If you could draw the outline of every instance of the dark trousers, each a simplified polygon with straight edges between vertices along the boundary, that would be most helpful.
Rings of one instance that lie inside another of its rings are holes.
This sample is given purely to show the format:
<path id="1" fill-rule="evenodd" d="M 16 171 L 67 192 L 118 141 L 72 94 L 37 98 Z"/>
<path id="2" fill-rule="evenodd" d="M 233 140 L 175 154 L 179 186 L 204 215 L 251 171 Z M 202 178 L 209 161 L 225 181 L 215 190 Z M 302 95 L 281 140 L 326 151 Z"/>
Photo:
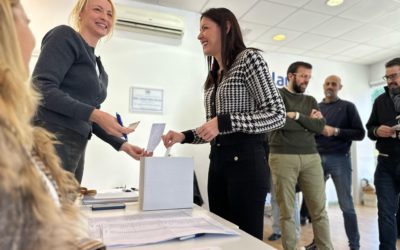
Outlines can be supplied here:
<path id="1" fill-rule="evenodd" d="M 397 213 L 396 212 L 397 227 L 397 237 L 399 240 L 400 236 L 400 200 L 399 198 Z"/>
<path id="2" fill-rule="evenodd" d="M 62 167 L 66 170 L 74 174 L 78 182 L 81 183 L 83 174 L 84 166 L 85 152 L 88 139 L 80 134 L 76 132 L 58 125 L 49 123 L 38 123 L 38 125 L 43 127 L 54 134 L 58 142 L 55 146 L 58 155 L 61 161 Z"/>
<path id="3" fill-rule="evenodd" d="M 380 244 L 379 249 L 384 250 L 396 250 L 397 233 L 396 212 L 397 212 L 398 200 L 400 189 L 400 158 L 396 159 L 382 156 L 378 156 L 378 162 L 374 177 L 374 181 L 378 202 L 378 215 L 379 237 Z"/>
<path id="4" fill-rule="evenodd" d="M 208 191 L 210 211 L 239 226 L 240 229 L 261 240 L 263 237 L 263 225 L 265 198 L 267 194 L 269 176 L 268 172 L 265 149 L 262 141 L 246 141 L 245 139 L 236 142 L 234 145 L 225 145 L 217 143 L 211 146 L 209 175 L 208 178 Z"/>
<path id="5" fill-rule="evenodd" d="M 353 199 L 351 192 L 352 180 L 352 173 L 351 158 L 350 154 L 320 154 L 321 158 L 322 164 L 324 171 L 324 176 L 330 176 L 332 179 L 335 186 L 340 208 L 343 213 L 343 217 L 344 221 L 345 231 L 349 241 L 349 247 L 352 249 L 360 249 L 360 236 L 358 226 L 357 216 L 354 208 Z"/>

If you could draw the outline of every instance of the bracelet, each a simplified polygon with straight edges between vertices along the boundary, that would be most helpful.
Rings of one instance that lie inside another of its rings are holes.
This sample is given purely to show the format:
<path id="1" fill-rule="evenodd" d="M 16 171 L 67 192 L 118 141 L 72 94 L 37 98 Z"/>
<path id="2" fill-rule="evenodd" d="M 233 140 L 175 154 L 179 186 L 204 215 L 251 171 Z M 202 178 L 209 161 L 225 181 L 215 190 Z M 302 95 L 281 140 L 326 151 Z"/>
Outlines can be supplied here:
<path id="1" fill-rule="evenodd" d="M 373 133 L 375 137 L 380 137 L 377 135 L 377 131 L 378 127 L 377 127 L 373 129 Z"/>
<path id="2" fill-rule="evenodd" d="M 295 114 L 294 120 L 298 120 L 300 116 L 300 114 L 301 113 L 297 112 Z"/>
<path id="3" fill-rule="evenodd" d="M 335 128 L 334 131 L 334 136 L 338 136 L 340 132 L 340 129 L 339 128 Z"/>

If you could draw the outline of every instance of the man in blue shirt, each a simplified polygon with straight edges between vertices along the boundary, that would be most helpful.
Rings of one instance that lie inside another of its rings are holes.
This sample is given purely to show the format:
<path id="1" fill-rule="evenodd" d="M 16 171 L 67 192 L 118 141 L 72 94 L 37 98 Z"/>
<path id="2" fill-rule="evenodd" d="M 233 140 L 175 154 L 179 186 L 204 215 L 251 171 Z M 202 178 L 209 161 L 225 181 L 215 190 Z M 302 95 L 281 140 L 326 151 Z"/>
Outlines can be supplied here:
<path id="1" fill-rule="evenodd" d="M 325 177 L 331 175 L 337 194 L 340 207 L 343 213 L 345 229 L 349 242 L 350 249 L 360 249 L 360 237 L 358 228 L 356 212 L 355 211 L 351 192 L 352 180 L 352 169 L 350 151 L 352 141 L 357 141 L 362 140 L 365 136 L 365 131 L 361 120 L 357 110 L 354 104 L 348 101 L 343 100 L 338 97 L 338 93 L 342 88 L 341 79 L 335 75 L 331 75 L 326 78 L 323 86 L 325 98 L 319 104 L 320 110 L 326 121 L 322 135 L 316 136 L 317 148 L 320 154 Z"/>

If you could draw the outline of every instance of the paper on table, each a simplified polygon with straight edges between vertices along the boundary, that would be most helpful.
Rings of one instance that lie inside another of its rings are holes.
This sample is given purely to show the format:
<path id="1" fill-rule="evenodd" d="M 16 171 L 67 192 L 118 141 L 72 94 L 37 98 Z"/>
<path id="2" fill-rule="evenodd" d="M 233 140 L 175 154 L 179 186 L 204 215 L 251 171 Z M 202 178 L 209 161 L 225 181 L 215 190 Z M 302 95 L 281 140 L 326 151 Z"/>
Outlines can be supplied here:
<path id="1" fill-rule="evenodd" d="M 89 233 L 91 238 L 98 239 L 102 240 L 102 227 L 104 224 L 117 223 L 121 223 L 121 224 L 129 222 L 136 220 L 152 220 L 156 219 L 175 218 L 188 218 L 192 215 L 185 211 L 179 210 L 181 211 L 164 211 L 160 212 L 144 213 L 128 215 L 119 216 L 101 217 L 96 217 L 88 218 Z"/>
<path id="2" fill-rule="evenodd" d="M 157 147 L 161 140 L 161 135 L 162 137 L 165 127 L 165 123 L 153 123 L 152 126 L 148 143 L 146 151 L 149 152 L 154 152 L 155 148 Z"/>
<path id="3" fill-rule="evenodd" d="M 211 246 L 212 247 L 205 247 L 197 248 L 185 249 L 188 250 L 223 250 L 219 247 L 215 247 Z"/>
<path id="4" fill-rule="evenodd" d="M 104 223 L 99 226 L 95 224 L 92 227 L 100 228 L 101 232 L 97 234 L 101 236 L 104 243 L 108 246 L 134 246 L 165 241 L 178 238 L 184 236 L 202 233 L 233 235 L 238 235 L 239 233 L 223 225 L 211 218 L 207 217 L 172 217 L 174 218 L 152 219 L 133 219 L 129 221 L 115 221 L 108 223 Z"/>

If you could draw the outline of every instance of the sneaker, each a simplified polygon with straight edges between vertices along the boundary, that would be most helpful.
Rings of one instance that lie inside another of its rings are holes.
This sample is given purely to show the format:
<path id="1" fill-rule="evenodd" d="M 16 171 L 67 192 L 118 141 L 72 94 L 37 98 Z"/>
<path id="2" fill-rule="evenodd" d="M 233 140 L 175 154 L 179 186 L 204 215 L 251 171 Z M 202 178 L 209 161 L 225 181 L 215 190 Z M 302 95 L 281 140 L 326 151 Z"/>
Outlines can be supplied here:
<path id="1" fill-rule="evenodd" d="M 281 239 L 281 234 L 278 234 L 275 233 L 271 234 L 268 238 L 269 241 L 274 241 L 279 239 L 280 237 Z"/>
<path id="2" fill-rule="evenodd" d="M 314 240 L 310 243 L 310 244 L 301 248 L 303 250 L 317 250 L 317 247 Z"/>

